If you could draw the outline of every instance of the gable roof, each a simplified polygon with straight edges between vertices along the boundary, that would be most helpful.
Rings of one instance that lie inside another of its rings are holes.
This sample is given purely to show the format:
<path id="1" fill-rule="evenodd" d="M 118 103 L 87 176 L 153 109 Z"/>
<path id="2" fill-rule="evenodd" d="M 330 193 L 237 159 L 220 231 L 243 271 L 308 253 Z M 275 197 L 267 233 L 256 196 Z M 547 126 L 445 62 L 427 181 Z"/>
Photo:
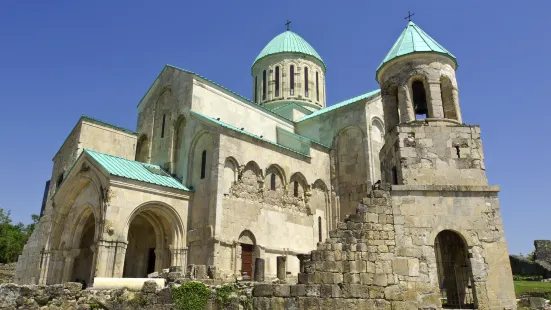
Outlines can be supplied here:
<path id="1" fill-rule="evenodd" d="M 82 152 L 87 154 L 99 164 L 111 175 L 144 182 L 147 183 L 173 188 L 186 191 L 192 191 L 186 187 L 179 181 L 163 170 L 160 166 L 138 162 L 107 154 L 87 149 Z"/>
<path id="2" fill-rule="evenodd" d="M 452 54 L 432 38 L 413 22 L 410 20 L 407 26 L 396 41 L 379 66 L 376 72 L 376 76 L 385 64 L 397 58 L 410 54 L 422 52 L 428 52 L 437 53 L 449 57 L 455 64 L 457 68 L 458 65 L 455 56 Z"/>
<path id="3" fill-rule="evenodd" d="M 380 93 L 380 89 L 379 89 L 357 96 L 341 102 L 319 110 L 298 120 L 297 123 L 312 118 L 319 116 L 326 113 L 343 107 L 356 102 L 366 99 L 370 99 L 374 97 Z"/>
<path id="4" fill-rule="evenodd" d="M 321 62 L 323 66 L 324 70 L 326 70 L 325 64 L 320 56 L 312 46 L 305 40 L 297 34 L 289 30 L 288 30 L 273 38 L 262 50 L 256 58 L 253 65 L 260 60 L 268 56 L 280 53 L 299 53 L 311 56 L 315 58 Z"/>

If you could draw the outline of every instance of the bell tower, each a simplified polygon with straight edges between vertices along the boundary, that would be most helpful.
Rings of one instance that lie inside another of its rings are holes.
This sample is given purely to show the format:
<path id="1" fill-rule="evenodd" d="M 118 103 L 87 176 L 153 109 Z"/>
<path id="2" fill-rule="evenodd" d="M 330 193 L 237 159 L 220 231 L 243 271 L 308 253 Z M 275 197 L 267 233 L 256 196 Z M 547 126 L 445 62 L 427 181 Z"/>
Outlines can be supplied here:
<path id="1" fill-rule="evenodd" d="M 458 66 L 456 58 L 415 24 L 411 20 L 380 65 L 376 73 L 376 78 L 381 87 L 386 131 L 385 143 L 380 154 L 383 181 L 393 184 L 408 185 L 414 184 L 433 185 L 487 185 L 479 126 L 463 125 L 460 111 L 458 91 L 455 72 Z"/>

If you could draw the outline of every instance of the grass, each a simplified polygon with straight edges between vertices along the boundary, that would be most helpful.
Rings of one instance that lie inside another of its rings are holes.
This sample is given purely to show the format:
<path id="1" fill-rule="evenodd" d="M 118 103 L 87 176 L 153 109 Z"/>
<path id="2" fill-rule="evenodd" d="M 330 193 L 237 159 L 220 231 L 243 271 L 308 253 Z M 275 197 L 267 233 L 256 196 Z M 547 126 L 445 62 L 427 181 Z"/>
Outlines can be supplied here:
<path id="1" fill-rule="evenodd" d="M 522 294 L 523 292 L 532 291 L 532 292 L 536 291 L 541 292 L 549 292 L 551 296 L 551 282 L 528 281 L 527 281 L 514 281 L 515 292 L 518 299 Z"/>

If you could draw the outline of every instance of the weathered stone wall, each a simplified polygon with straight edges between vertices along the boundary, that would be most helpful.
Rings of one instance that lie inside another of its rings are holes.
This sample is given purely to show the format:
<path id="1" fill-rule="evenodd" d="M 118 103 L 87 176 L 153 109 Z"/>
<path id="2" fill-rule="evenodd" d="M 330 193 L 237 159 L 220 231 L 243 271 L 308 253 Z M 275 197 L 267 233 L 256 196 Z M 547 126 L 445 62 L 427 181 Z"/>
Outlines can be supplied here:
<path id="1" fill-rule="evenodd" d="M 513 275 L 530 276 L 540 276 L 543 278 L 551 278 L 551 269 L 549 269 L 545 266 L 541 264 L 537 261 L 531 261 L 523 257 L 515 255 L 510 255 L 509 257 L 512 271 Z"/>
<path id="2" fill-rule="evenodd" d="M 0 283 L 8 283 L 13 282 L 13 278 L 15 274 L 17 264 L 15 263 L 10 263 L 8 264 L 0 264 Z"/>
<path id="3" fill-rule="evenodd" d="M 534 242 L 535 250 L 534 255 L 534 259 L 537 260 L 543 261 L 551 264 L 551 240 L 535 240 Z"/>

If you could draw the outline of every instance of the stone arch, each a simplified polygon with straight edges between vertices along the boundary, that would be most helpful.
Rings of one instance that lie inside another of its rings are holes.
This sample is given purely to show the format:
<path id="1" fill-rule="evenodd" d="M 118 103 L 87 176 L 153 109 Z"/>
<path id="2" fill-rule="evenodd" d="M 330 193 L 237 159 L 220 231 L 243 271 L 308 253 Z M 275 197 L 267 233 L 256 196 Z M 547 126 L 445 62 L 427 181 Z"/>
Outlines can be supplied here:
<path id="1" fill-rule="evenodd" d="M 227 157 L 224 163 L 223 181 L 222 186 L 222 190 L 223 194 L 229 194 L 232 186 L 236 181 L 237 183 L 238 175 L 238 167 L 239 167 L 238 163 L 236 159 L 232 157 Z"/>
<path id="2" fill-rule="evenodd" d="M 209 215 L 212 212 L 211 207 L 214 202 L 210 189 L 212 178 L 212 174 L 215 166 L 213 161 L 214 137 L 210 132 L 204 130 L 197 133 L 192 141 L 188 158 L 188 171 L 187 184 L 192 187 L 195 192 L 193 202 L 190 209 L 190 229 L 194 229 L 208 225 Z M 216 166 L 218 162 L 216 159 Z"/>
<path id="3" fill-rule="evenodd" d="M 63 281 L 70 281 L 83 282 L 89 285 L 93 280 L 94 276 L 93 272 L 95 268 L 95 244 L 100 233 L 99 230 L 98 220 L 92 206 L 86 205 L 78 217 L 75 223 L 74 228 L 71 232 L 72 239 L 70 242 L 71 251 L 68 255 L 72 256 L 65 259 L 73 266 L 64 266 L 67 270 L 66 276 L 64 277 Z"/>
<path id="4" fill-rule="evenodd" d="M 171 156 L 170 149 L 172 145 L 172 140 L 170 137 L 171 106 L 173 99 L 171 86 L 165 86 L 159 96 L 155 104 L 153 127 L 152 136 L 151 158 L 154 162 L 156 164 L 163 166 L 171 160 Z"/>
<path id="5" fill-rule="evenodd" d="M 434 247 L 436 259 L 436 266 L 438 277 L 438 283 L 441 294 L 442 304 L 443 308 L 459 309 L 475 309 L 475 303 L 476 299 L 471 265 L 470 265 L 467 245 L 464 238 L 456 232 L 451 230 L 443 230 L 438 233 L 435 239 Z"/>
<path id="6" fill-rule="evenodd" d="M 136 156 L 135 154 L 136 161 L 147 163 L 149 163 L 150 145 L 150 141 L 147 136 L 146 134 L 141 134 L 139 138 L 138 139 L 136 147 Z"/>
<path id="7" fill-rule="evenodd" d="M 336 187 L 340 202 L 340 211 L 339 218 L 343 221 L 347 214 L 354 214 L 358 201 L 367 195 L 368 182 L 369 178 L 368 173 L 368 151 L 365 132 L 359 126 L 349 126 L 342 129 L 336 136 L 334 141 L 335 157 Z"/>
<path id="8" fill-rule="evenodd" d="M 383 122 L 377 117 L 373 117 L 371 120 L 371 126 L 370 128 L 371 132 L 370 137 L 371 135 L 371 149 L 372 165 L 374 181 L 381 179 L 381 166 L 379 154 L 384 144 L 384 129 Z"/>
<path id="9" fill-rule="evenodd" d="M 184 145 L 184 135 L 186 123 L 186 119 L 184 115 L 180 115 L 176 120 L 173 127 L 173 143 L 172 154 L 173 172 L 177 177 L 181 178 L 183 177 L 185 160 L 184 155 L 185 154 L 183 149 Z"/>
<path id="10" fill-rule="evenodd" d="M 386 83 L 382 89 L 382 101 L 384 116 L 385 132 L 389 132 L 397 126 L 400 122 L 398 88 L 396 84 L 392 83 Z"/>
<path id="11" fill-rule="evenodd" d="M 214 139 L 211 133 L 206 130 L 203 130 L 195 134 L 192 140 L 188 157 L 188 179 L 193 187 L 201 181 L 199 180 L 209 179 L 212 165 L 212 151 L 214 147 Z M 202 153 L 206 150 L 207 152 L 207 161 L 206 165 L 207 169 L 207 173 L 205 178 L 201 179 L 201 167 Z"/>
<path id="12" fill-rule="evenodd" d="M 258 247 L 255 235 L 249 230 L 245 230 L 240 233 L 238 240 L 239 246 L 238 256 L 236 260 L 240 265 L 240 273 L 244 280 L 253 280 L 253 274 L 255 266 L 255 261 L 259 256 L 260 250 Z"/>
<path id="13" fill-rule="evenodd" d="M 266 170 L 265 176 L 266 174 L 265 183 L 265 188 L 270 190 L 281 191 L 285 188 L 286 184 L 286 180 L 284 171 L 280 166 L 276 164 L 271 164 Z M 276 185 L 272 187 L 272 185 Z"/>
<path id="14" fill-rule="evenodd" d="M 304 175 L 300 172 L 296 172 L 290 177 L 289 184 L 290 184 L 289 195 L 297 198 L 303 200 L 305 200 L 305 196 L 307 191 L 309 190 L 309 186 L 307 181 Z"/>
<path id="15" fill-rule="evenodd" d="M 323 211 L 323 216 L 321 224 L 317 221 L 315 221 L 315 226 L 314 228 L 316 236 L 326 237 L 331 229 L 336 226 L 336 217 L 331 207 L 329 192 L 328 188 L 324 181 L 318 178 L 312 185 L 311 195 L 310 199 L 310 203 L 311 209 L 315 209 Z M 321 225 L 321 231 L 319 230 Z"/>
<path id="16" fill-rule="evenodd" d="M 185 266 L 185 228 L 182 219 L 176 210 L 168 204 L 156 201 L 152 201 L 141 205 L 134 210 L 127 219 L 123 233 L 123 239 L 128 242 L 125 257 L 123 277 L 147 277 L 148 273 L 173 266 Z"/>
<path id="17" fill-rule="evenodd" d="M 450 78 L 444 75 L 440 79 L 441 97 L 443 109 L 443 115 L 445 119 L 459 120 L 458 115 L 457 89 L 454 86 Z"/>

